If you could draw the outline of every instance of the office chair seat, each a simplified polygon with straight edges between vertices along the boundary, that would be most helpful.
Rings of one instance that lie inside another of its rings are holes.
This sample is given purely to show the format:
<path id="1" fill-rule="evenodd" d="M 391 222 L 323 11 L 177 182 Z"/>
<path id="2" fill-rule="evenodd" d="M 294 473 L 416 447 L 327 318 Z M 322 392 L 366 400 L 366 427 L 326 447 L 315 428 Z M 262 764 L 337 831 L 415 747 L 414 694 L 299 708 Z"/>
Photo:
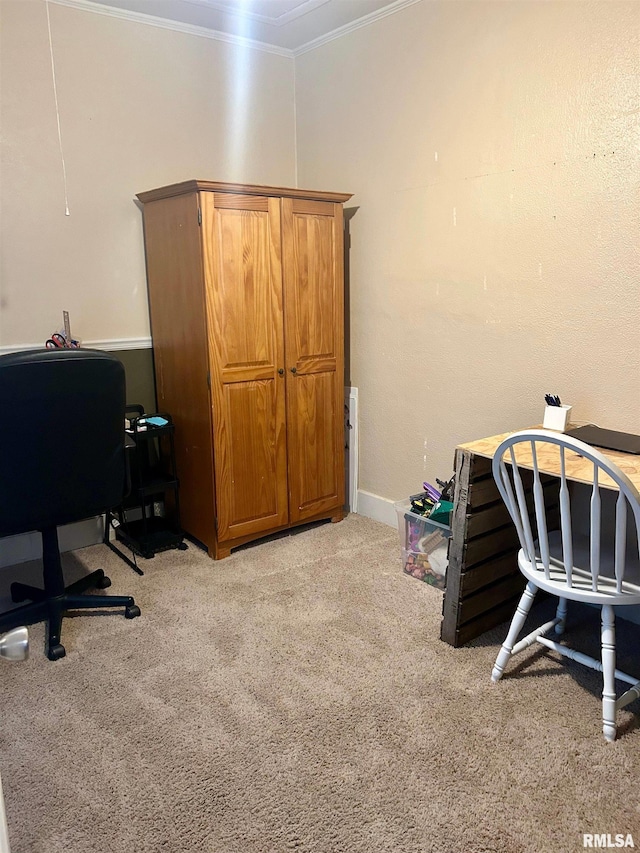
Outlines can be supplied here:
<path id="1" fill-rule="evenodd" d="M 88 350 L 34 350 L 0 357 L 0 481 L 6 486 L 0 492 L 0 537 L 38 530 L 42 536 L 43 589 L 17 582 L 10 585 L 13 602 L 31 601 L 0 616 L 0 631 L 47 621 L 47 656 L 53 661 L 66 655 L 61 640 L 62 617 L 69 611 L 121 607 L 129 620 L 141 614 L 132 596 L 83 595 L 90 588 L 105 589 L 112 583 L 100 569 L 65 587 L 57 527 L 102 514 L 121 503 L 126 490 L 125 434 L 124 429 L 125 391 L 124 369 L 120 361 L 107 353 Z"/>
<path id="2" fill-rule="evenodd" d="M 500 680 L 511 657 L 523 651 L 536 642 L 578 662 L 603 673 L 602 711 L 604 736 L 607 741 L 616 740 L 616 712 L 640 696 L 640 682 L 637 677 L 616 669 L 614 606 L 629 606 L 640 604 L 640 493 L 622 471 L 599 451 L 576 439 L 542 430 L 531 430 L 513 434 L 501 443 L 494 456 L 492 470 L 498 488 L 516 528 L 521 547 L 518 556 L 518 567 L 528 581 L 492 671 L 492 681 Z M 565 631 L 568 599 L 601 606 L 601 661 L 550 639 L 547 635 L 552 629 L 560 636 Z M 594 465 L 588 514 L 588 536 L 577 533 L 579 514 L 572 516 L 573 496 L 567 480 L 565 462 L 575 452 Z M 559 597 L 556 616 L 517 641 L 539 588 Z M 558 493 L 542 487 L 538 458 L 551 449 L 558 456 L 560 475 Z M 602 482 L 616 489 L 615 516 L 611 529 L 602 521 Z M 517 465 L 530 460 L 533 468 L 533 509 Z M 615 680 L 631 686 L 617 699 Z"/>

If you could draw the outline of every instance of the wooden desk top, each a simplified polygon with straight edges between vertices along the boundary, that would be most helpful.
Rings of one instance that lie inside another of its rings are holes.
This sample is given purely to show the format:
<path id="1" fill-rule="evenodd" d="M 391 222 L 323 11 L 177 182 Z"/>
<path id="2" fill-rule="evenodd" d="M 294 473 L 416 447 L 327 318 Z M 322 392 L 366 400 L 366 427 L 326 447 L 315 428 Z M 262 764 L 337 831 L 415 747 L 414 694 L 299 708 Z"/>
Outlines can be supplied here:
<path id="1" fill-rule="evenodd" d="M 617 465 L 629 478 L 640 491 L 640 456 L 606 449 L 598 448 L 601 453 Z M 567 478 L 573 481 L 591 485 L 593 481 L 593 466 L 591 462 L 574 453 L 567 453 L 565 459 Z M 459 445 L 458 449 L 470 452 L 476 455 L 492 459 L 499 444 L 514 432 L 513 431 Z M 558 447 L 549 445 L 538 453 L 538 466 L 540 472 L 560 476 L 560 456 Z M 525 444 L 517 447 L 516 458 L 519 466 L 531 469 L 533 468 L 531 452 Z M 617 489 L 612 480 L 603 474 L 600 479 L 600 483 L 604 488 Z M 541 429 L 540 425 L 531 429 Z"/>

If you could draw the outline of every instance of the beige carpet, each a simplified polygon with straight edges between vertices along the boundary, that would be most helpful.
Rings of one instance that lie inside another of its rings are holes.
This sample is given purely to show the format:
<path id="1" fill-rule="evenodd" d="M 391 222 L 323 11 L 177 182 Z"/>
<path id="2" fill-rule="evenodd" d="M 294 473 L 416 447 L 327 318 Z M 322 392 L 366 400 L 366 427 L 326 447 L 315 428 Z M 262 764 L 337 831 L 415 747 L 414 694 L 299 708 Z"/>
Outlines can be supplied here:
<path id="1" fill-rule="evenodd" d="M 583 850 L 582 833 L 631 833 L 640 847 L 640 702 L 620 714 L 623 734 L 610 746 L 601 737 L 599 679 L 574 663 L 560 663 L 539 649 L 526 654 L 527 664 L 497 686 L 489 678 L 500 630 L 459 651 L 438 641 L 442 594 L 401 572 L 396 531 L 355 515 L 340 524 L 322 526 L 242 550 L 218 564 L 192 545 L 187 552 L 173 551 L 144 562 L 142 579 L 100 545 L 75 554 L 89 568 L 104 566 L 113 580 L 112 592 L 134 594 L 143 616 L 131 622 L 118 615 L 88 615 L 66 620 L 62 631 L 68 657 L 52 664 L 43 654 L 43 626 L 32 627 L 32 655 L 25 664 L 2 664 L 0 760 L 13 853 L 341 853 L 517 853 L 558 853 Z M 629 653 L 640 650 L 640 627 L 618 631 Z M 587 628 L 593 614 L 579 610 L 574 617 Z"/>

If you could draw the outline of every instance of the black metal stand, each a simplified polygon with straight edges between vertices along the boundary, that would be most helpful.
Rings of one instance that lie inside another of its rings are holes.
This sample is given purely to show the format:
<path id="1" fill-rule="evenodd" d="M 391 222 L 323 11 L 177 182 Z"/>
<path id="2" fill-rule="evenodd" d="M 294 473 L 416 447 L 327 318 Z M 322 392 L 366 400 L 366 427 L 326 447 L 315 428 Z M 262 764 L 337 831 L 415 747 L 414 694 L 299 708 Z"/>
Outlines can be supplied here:
<path id="1" fill-rule="evenodd" d="M 144 572 L 139 567 L 135 559 L 135 552 L 132 552 L 134 559 L 132 560 L 112 543 L 110 539 L 110 530 L 114 525 L 114 520 L 119 525 L 119 521 L 116 515 L 113 511 L 108 511 L 105 516 L 103 543 L 114 553 L 118 556 L 138 574 L 144 577 Z"/>
<path id="2" fill-rule="evenodd" d="M 170 415 L 163 413 L 144 416 L 142 406 L 127 406 L 127 412 L 136 412 L 138 416 L 130 421 L 131 425 L 127 432 L 135 446 L 130 450 L 131 492 L 121 506 L 106 514 L 104 543 L 139 574 L 145 574 L 137 565 L 136 555 L 148 559 L 152 558 L 156 553 L 175 548 L 181 550 L 187 549 L 180 523 L 179 484 L 176 472 L 174 440 L 174 425 Z M 171 496 L 173 505 L 169 517 L 156 515 L 156 498 Z M 115 528 L 116 540 L 132 552 L 133 560 L 121 552 L 109 539 L 110 526 Z M 167 423 L 159 426 L 148 423 L 148 417 L 161 417 Z M 126 516 L 134 510 L 140 514 L 140 518 L 132 520 Z"/>

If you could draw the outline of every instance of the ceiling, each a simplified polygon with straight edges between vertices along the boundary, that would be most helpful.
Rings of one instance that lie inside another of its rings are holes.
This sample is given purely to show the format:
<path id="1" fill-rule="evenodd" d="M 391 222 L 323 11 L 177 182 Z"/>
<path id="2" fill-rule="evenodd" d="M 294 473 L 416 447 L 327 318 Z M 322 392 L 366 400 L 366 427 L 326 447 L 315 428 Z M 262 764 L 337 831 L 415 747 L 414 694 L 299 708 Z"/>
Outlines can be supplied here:
<path id="1" fill-rule="evenodd" d="M 92 0 L 91 6 L 101 5 L 105 10 L 120 10 L 137 16 L 141 14 L 175 22 L 179 25 L 203 28 L 228 35 L 248 38 L 289 51 L 295 52 L 336 36 L 342 32 L 362 25 L 373 19 L 386 16 L 407 5 L 411 5 L 419 0 L 324 0 Z M 65 0 L 70 6 L 74 0 Z M 79 0 L 86 7 L 90 5 Z"/>

